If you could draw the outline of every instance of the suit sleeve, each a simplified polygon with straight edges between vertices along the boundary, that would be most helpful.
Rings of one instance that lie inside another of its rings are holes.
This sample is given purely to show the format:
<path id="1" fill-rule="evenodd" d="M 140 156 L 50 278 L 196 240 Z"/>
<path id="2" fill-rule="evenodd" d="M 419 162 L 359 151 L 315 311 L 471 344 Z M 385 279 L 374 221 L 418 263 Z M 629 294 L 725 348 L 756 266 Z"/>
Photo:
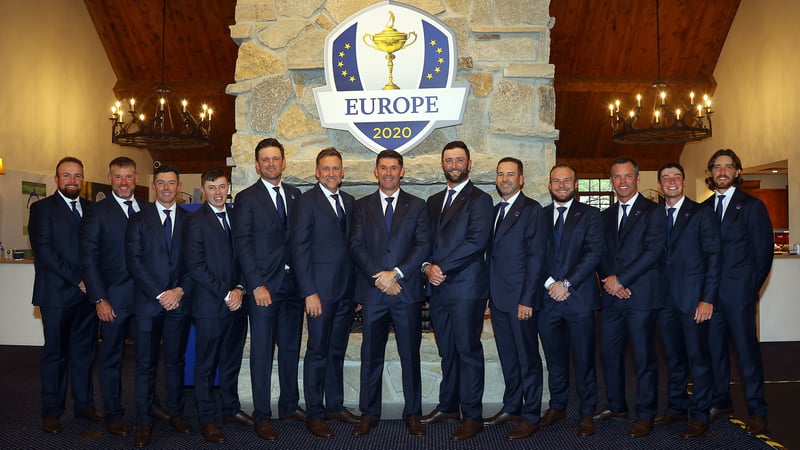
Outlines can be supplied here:
<path id="1" fill-rule="evenodd" d="M 125 234 L 125 253 L 128 270 L 137 288 L 145 293 L 147 299 L 155 302 L 159 301 L 155 298 L 162 293 L 165 287 L 160 285 L 157 280 L 152 277 L 145 253 L 145 240 L 149 239 L 153 236 L 146 229 L 144 221 L 144 211 L 136 214 L 128 221 Z"/>
<path id="2" fill-rule="evenodd" d="M 520 305 L 531 307 L 535 310 L 541 309 L 541 303 L 543 292 L 543 277 L 545 266 L 545 253 L 547 248 L 548 228 L 545 224 L 543 209 L 539 204 L 531 202 L 525 206 L 528 210 L 529 217 L 525 231 L 524 246 L 525 244 L 526 264 L 524 282 L 522 290 L 522 296 L 519 302 Z"/>
<path id="3" fill-rule="evenodd" d="M 355 267 L 364 275 L 370 276 L 384 270 L 378 263 L 371 258 L 368 250 L 365 245 L 367 241 L 367 234 L 366 213 L 364 201 L 363 200 L 356 203 L 352 216 L 352 220 L 350 225 L 349 244 L 349 248 Z"/>
<path id="4" fill-rule="evenodd" d="M 82 278 L 85 283 L 89 299 L 94 303 L 102 299 L 108 300 L 108 294 L 105 287 L 99 270 L 100 252 L 103 231 L 98 211 L 101 207 L 99 203 L 94 206 L 87 209 L 82 220 L 80 230 L 80 261 Z"/>
<path id="5" fill-rule="evenodd" d="M 479 193 L 471 203 L 467 212 L 468 228 L 462 243 L 440 261 L 437 262 L 444 274 L 458 273 L 478 258 L 483 257 L 492 232 L 493 222 L 493 207 L 491 197 L 475 188 Z"/>
<path id="6" fill-rule="evenodd" d="M 666 243 L 666 216 L 661 208 L 653 206 L 645 210 L 646 218 L 645 224 L 646 228 L 641 236 L 643 236 L 639 252 L 638 257 L 634 258 L 630 264 L 620 270 L 616 275 L 619 282 L 627 288 L 637 281 L 640 277 L 658 264 L 664 251 Z"/>
<path id="7" fill-rule="evenodd" d="M 757 199 L 753 199 L 753 209 L 749 211 L 747 218 L 748 222 L 747 227 L 751 237 L 753 256 L 757 272 L 756 275 L 756 290 L 760 290 L 767 278 L 771 269 L 774 253 L 774 236 L 771 222 L 768 212 L 764 203 Z"/>
<path id="8" fill-rule="evenodd" d="M 183 255 L 188 274 L 194 283 L 215 294 L 218 299 L 223 299 L 231 289 L 222 282 L 213 271 L 208 268 L 207 261 L 214 256 L 206 255 L 205 249 L 202 220 L 201 216 L 191 216 L 184 222 L 183 235 Z"/>
<path id="9" fill-rule="evenodd" d="M 241 194 L 237 195 L 234 208 L 232 213 L 234 218 L 232 230 L 234 237 L 234 242 L 239 259 L 243 277 L 249 290 L 253 290 L 265 284 L 259 273 L 256 255 L 256 248 L 254 234 L 254 202 L 247 196 L 247 191 L 243 191 Z"/>
<path id="10" fill-rule="evenodd" d="M 295 273 L 299 288 L 299 293 L 301 298 L 317 293 L 317 289 L 311 266 L 312 243 L 314 223 L 314 213 L 311 199 L 300 195 L 293 209 L 291 221 L 293 225 L 291 236 L 291 241 L 292 261 L 295 269 Z"/>
<path id="11" fill-rule="evenodd" d="M 80 280 L 78 267 L 73 266 L 59 251 L 59 247 L 55 245 L 56 237 L 52 235 L 58 224 L 54 223 L 54 219 L 50 205 L 45 202 L 35 202 L 31 207 L 28 226 L 29 237 L 31 246 L 35 253 L 37 262 L 50 272 L 65 279 L 68 284 L 78 287 Z"/>
<path id="12" fill-rule="evenodd" d="M 604 230 L 599 210 L 591 207 L 586 209 L 584 216 L 586 231 L 584 239 L 580 258 L 571 271 L 567 273 L 566 278 L 572 283 L 579 286 L 590 277 L 593 277 L 602 259 L 605 249 Z"/>
<path id="13" fill-rule="evenodd" d="M 701 249 L 706 261 L 706 271 L 703 288 L 703 298 L 696 300 L 714 304 L 718 295 L 719 285 L 721 277 L 721 238 L 719 225 L 719 221 L 713 209 L 713 208 L 701 204 L 700 208 L 700 215 L 701 225 L 700 227 Z"/>

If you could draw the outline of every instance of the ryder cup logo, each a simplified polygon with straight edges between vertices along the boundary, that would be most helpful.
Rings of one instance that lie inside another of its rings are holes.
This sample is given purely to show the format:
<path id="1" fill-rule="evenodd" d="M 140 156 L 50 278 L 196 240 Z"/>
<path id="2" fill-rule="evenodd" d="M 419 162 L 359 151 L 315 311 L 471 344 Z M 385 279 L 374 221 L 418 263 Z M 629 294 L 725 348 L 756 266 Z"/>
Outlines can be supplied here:
<path id="1" fill-rule="evenodd" d="M 456 125 L 462 122 L 468 88 L 466 84 L 455 84 L 457 53 L 454 33 L 436 18 L 415 8 L 403 4 L 387 1 L 362 10 L 340 24 L 327 36 L 325 46 L 325 71 L 327 86 L 316 88 L 314 92 L 322 126 L 329 128 L 347 130 L 364 145 L 377 153 L 384 149 L 394 149 L 402 154 L 408 152 L 437 128 Z"/>

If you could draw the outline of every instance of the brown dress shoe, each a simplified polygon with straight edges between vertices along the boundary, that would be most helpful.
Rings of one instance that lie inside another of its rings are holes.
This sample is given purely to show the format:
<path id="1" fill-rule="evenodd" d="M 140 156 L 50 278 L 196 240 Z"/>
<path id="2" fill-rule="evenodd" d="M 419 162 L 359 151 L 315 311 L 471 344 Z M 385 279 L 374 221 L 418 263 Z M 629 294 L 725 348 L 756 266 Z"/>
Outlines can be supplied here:
<path id="1" fill-rule="evenodd" d="M 191 433 L 193 430 L 192 426 L 186 421 L 184 417 L 180 416 L 170 417 L 169 423 L 177 432 L 187 434 Z"/>
<path id="2" fill-rule="evenodd" d="M 292 420 L 303 422 L 305 422 L 306 418 L 305 411 L 301 408 L 298 407 L 297 409 L 285 415 L 280 416 L 279 418 L 281 421 Z"/>
<path id="3" fill-rule="evenodd" d="M 422 436 L 426 434 L 425 428 L 421 423 L 419 417 L 415 416 L 410 416 L 407 420 L 406 424 L 410 434 L 416 436 Z"/>
<path id="4" fill-rule="evenodd" d="M 594 420 L 592 416 L 586 416 L 582 417 L 578 427 L 578 435 L 582 437 L 587 437 L 593 435 L 595 432 L 595 425 Z"/>
<path id="5" fill-rule="evenodd" d="M 696 419 L 692 419 L 689 423 L 686 429 L 682 432 L 682 436 L 688 439 L 700 437 L 705 435 L 707 428 L 707 424 L 701 421 Z"/>
<path id="6" fill-rule="evenodd" d="M 607 409 L 597 414 L 592 418 L 598 421 L 604 421 L 610 419 L 627 419 L 627 412 L 614 412 L 608 409 Z"/>
<path id="7" fill-rule="evenodd" d="M 144 447 L 150 444 L 152 439 L 152 425 L 142 424 L 137 427 L 137 429 L 134 440 L 134 446 L 139 448 Z"/>
<path id="8" fill-rule="evenodd" d="M 233 424 L 235 423 L 246 426 L 254 426 L 254 422 L 251 416 L 240 410 L 236 414 L 227 416 L 223 416 L 223 424 Z"/>
<path id="9" fill-rule="evenodd" d="M 647 420 L 640 419 L 633 422 L 633 424 L 628 433 L 628 436 L 635 438 L 644 437 L 648 435 L 652 432 L 653 428 L 652 422 Z"/>
<path id="10" fill-rule="evenodd" d="M 675 423 L 687 423 L 688 419 L 687 415 L 678 413 L 668 412 L 661 416 L 656 417 L 654 421 L 654 426 L 664 426 L 669 425 Z"/>
<path id="11" fill-rule="evenodd" d="M 711 408 L 709 412 L 710 421 L 713 422 L 721 418 L 727 417 L 733 413 L 733 408 Z"/>
<path id="12" fill-rule="evenodd" d="M 220 443 L 225 441 L 225 437 L 223 433 L 217 426 L 215 423 L 210 423 L 202 425 L 201 429 L 201 433 L 203 437 L 207 442 L 214 443 Z"/>
<path id="13" fill-rule="evenodd" d="M 128 432 L 128 429 L 125 423 L 120 419 L 108 419 L 105 423 L 108 432 L 113 435 L 123 437 L 127 436 Z"/>
<path id="14" fill-rule="evenodd" d="M 490 418 L 484 419 L 483 424 L 485 426 L 495 426 L 500 425 L 511 422 L 515 423 L 519 422 L 520 418 L 516 415 L 510 414 L 501 410 L 501 411 L 496 414 Z"/>
<path id="15" fill-rule="evenodd" d="M 460 419 L 460 416 L 458 412 L 449 413 L 443 412 L 436 410 L 434 410 L 429 414 L 420 418 L 420 422 L 423 424 L 433 424 L 438 423 L 444 421 L 456 421 Z"/>
<path id="16" fill-rule="evenodd" d="M 347 409 L 343 409 L 343 410 L 335 412 L 325 412 L 326 419 L 331 420 L 337 420 L 344 423 L 352 424 L 356 424 L 360 422 L 360 419 Z"/>
<path id="17" fill-rule="evenodd" d="M 351 434 L 354 436 L 363 436 L 369 433 L 371 429 L 378 425 L 377 423 L 367 416 L 362 416 L 358 424 L 353 430 Z"/>
<path id="18" fill-rule="evenodd" d="M 60 421 L 57 417 L 48 416 L 42 419 L 42 428 L 44 432 L 54 434 L 62 432 L 62 427 Z"/>
<path id="19" fill-rule="evenodd" d="M 456 441 L 460 441 L 468 439 L 473 437 L 483 429 L 483 421 L 476 421 L 464 420 L 461 424 L 451 436 L 452 439 Z"/>
<path id="20" fill-rule="evenodd" d="M 539 423 L 533 423 L 525 421 L 521 421 L 513 430 L 506 435 L 506 438 L 510 440 L 515 440 L 524 439 L 528 438 L 538 431 L 540 427 Z"/>
<path id="21" fill-rule="evenodd" d="M 324 438 L 330 438 L 334 436 L 333 432 L 324 420 L 320 418 L 316 418 L 306 422 L 306 426 L 313 435 Z"/>
<path id="22" fill-rule="evenodd" d="M 565 411 L 551 408 L 546 411 L 539 421 L 539 426 L 544 427 L 549 426 L 561 420 L 565 419 L 566 415 Z"/>
<path id="23" fill-rule="evenodd" d="M 150 415 L 155 419 L 166 421 L 170 421 L 170 415 L 161 407 L 157 407 L 152 410 L 151 409 Z"/>
<path id="24" fill-rule="evenodd" d="M 96 411 L 94 407 L 89 408 L 78 411 L 75 412 L 74 416 L 76 419 L 80 419 L 85 420 L 98 422 L 102 420 L 104 416 Z"/>
<path id="25" fill-rule="evenodd" d="M 748 434 L 753 435 L 761 434 L 765 432 L 767 427 L 767 420 L 765 416 L 754 415 L 749 418 L 746 422 L 745 432 Z"/>
<path id="26" fill-rule="evenodd" d="M 255 427 L 256 434 L 261 438 L 270 441 L 275 440 L 278 438 L 277 434 L 272 426 L 270 419 L 263 419 L 256 424 Z"/>

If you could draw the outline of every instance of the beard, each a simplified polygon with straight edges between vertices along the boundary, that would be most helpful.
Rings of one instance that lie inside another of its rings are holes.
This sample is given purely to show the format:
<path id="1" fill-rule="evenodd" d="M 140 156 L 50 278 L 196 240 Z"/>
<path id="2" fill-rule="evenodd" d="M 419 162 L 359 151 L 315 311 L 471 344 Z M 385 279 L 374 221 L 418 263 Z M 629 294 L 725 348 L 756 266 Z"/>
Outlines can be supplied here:
<path id="1" fill-rule="evenodd" d="M 453 176 L 450 171 L 445 172 L 445 176 L 448 182 L 455 184 L 458 184 L 466 180 L 469 174 L 469 169 L 464 169 L 462 170 L 458 170 L 458 176 Z"/>
<path id="2" fill-rule="evenodd" d="M 77 199 L 80 193 L 81 189 L 80 187 L 65 186 L 63 189 L 59 188 L 59 191 L 66 197 L 70 199 Z"/>

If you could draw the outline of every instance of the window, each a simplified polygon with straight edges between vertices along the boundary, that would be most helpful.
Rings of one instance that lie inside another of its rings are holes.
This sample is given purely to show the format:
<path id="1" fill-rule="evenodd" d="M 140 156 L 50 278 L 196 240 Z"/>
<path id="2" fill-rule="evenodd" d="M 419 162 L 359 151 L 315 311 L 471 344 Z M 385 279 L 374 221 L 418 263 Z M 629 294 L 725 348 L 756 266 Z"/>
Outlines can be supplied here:
<path id="1" fill-rule="evenodd" d="M 612 205 L 614 201 L 614 196 L 611 184 L 610 179 L 606 178 L 604 179 L 579 179 L 578 186 L 578 197 L 579 201 L 603 210 Z"/>

